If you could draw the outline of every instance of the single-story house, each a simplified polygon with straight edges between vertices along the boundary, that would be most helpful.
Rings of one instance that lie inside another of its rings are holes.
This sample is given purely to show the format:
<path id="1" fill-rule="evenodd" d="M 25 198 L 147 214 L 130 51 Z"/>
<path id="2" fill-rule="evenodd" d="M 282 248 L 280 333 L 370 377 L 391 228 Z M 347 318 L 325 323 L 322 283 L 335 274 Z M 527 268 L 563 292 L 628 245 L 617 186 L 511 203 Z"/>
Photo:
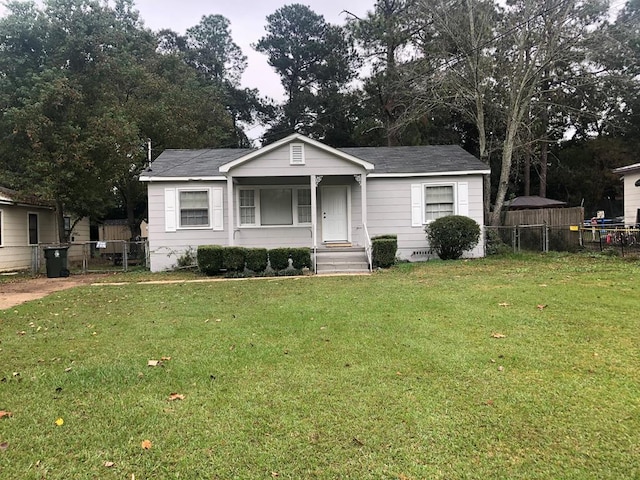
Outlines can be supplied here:
<path id="1" fill-rule="evenodd" d="M 629 226 L 634 225 L 640 225 L 640 163 L 629 165 L 615 169 L 614 172 L 621 175 L 624 183 L 624 223 Z"/>
<path id="2" fill-rule="evenodd" d="M 0 186 L 0 271 L 9 271 L 28 270 L 41 264 L 42 256 L 42 249 L 36 248 L 44 244 L 56 244 L 58 238 L 57 231 L 57 218 L 54 207 L 51 203 L 36 197 L 23 195 L 16 191 Z M 89 241 L 89 222 L 87 218 L 77 223 L 70 235 L 74 242 Z M 82 246 L 72 246 L 68 253 L 69 260 L 82 259 Z M 68 228 L 71 228 L 70 218 L 65 216 L 65 222 L 69 222 Z"/>
<path id="3" fill-rule="evenodd" d="M 151 271 L 170 269 L 187 249 L 210 244 L 250 247 L 310 247 L 313 251 L 317 271 L 346 269 L 349 262 L 366 266 L 371 237 L 383 234 L 396 234 L 398 239 L 398 257 L 408 261 L 425 260 L 431 255 L 424 233 L 425 225 L 436 218 L 450 214 L 467 215 L 483 226 L 483 176 L 489 174 L 488 166 L 458 146 L 375 147 L 333 148 L 299 134 L 293 134 L 277 142 L 258 149 L 165 150 L 141 176 L 140 180 L 148 183 L 148 233 Z M 470 257 L 482 257 L 484 249 L 482 243 L 466 255 Z"/>

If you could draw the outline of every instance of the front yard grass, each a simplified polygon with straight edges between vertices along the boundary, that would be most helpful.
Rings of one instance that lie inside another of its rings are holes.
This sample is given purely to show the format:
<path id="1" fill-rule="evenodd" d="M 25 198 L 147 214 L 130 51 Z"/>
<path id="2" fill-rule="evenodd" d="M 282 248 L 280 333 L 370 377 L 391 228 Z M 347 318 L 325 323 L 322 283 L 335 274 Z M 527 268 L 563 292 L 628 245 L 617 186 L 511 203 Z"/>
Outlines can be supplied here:
<path id="1" fill-rule="evenodd" d="M 0 313 L 0 411 L 9 412 L 0 418 L 0 478 L 31 479 L 266 479 L 277 478 L 300 479 L 628 479 L 640 477 L 640 263 L 611 258 L 563 255 L 538 256 L 404 265 L 371 276 L 282 278 L 206 283 L 103 285 L 68 290 Z"/>

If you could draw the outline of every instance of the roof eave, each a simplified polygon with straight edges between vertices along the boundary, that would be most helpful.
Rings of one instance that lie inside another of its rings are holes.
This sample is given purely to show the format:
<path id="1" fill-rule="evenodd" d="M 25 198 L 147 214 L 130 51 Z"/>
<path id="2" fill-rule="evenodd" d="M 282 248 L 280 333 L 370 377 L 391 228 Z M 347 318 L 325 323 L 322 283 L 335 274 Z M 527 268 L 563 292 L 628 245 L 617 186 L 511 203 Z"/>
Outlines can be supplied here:
<path id="1" fill-rule="evenodd" d="M 492 172 L 488 169 L 486 170 L 471 170 L 455 171 L 433 172 L 422 172 L 406 173 L 402 172 L 394 173 L 371 173 L 366 176 L 369 178 L 391 178 L 424 177 L 447 176 L 457 176 L 480 175 L 487 175 Z"/>
<path id="2" fill-rule="evenodd" d="M 203 181 L 226 181 L 227 177 L 225 176 L 179 176 L 171 177 L 149 176 L 140 176 L 138 181 L 145 182 L 168 182 Z"/>

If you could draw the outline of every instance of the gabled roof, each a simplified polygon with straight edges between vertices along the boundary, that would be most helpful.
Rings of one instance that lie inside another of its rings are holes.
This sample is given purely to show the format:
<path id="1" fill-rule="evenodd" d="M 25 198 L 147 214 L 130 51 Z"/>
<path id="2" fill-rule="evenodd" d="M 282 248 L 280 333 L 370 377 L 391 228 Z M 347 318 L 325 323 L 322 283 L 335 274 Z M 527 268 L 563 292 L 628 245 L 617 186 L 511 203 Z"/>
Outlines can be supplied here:
<path id="1" fill-rule="evenodd" d="M 311 145 L 337 157 L 359 165 L 370 172 L 371 177 L 399 176 L 485 174 L 490 173 L 489 167 L 457 145 L 404 146 L 398 147 L 360 147 L 335 149 L 326 145 L 298 134 L 293 134 L 280 141 L 258 149 L 212 149 L 190 150 L 165 150 L 141 176 L 140 181 L 165 180 L 224 180 L 228 171 L 235 167 L 292 142 L 301 142 Z"/>
<path id="2" fill-rule="evenodd" d="M 225 173 L 234 167 L 279 148 L 287 144 L 295 142 L 308 144 L 348 161 L 359 165 L 368 170 L 373 170 L 373 165 L 361 159 L 339 150 L 337 150 L 322 143 L 296 133 L 285 138 L 254 151 L 246 155 L 220 167 L 220 172 Z"/>
<path id="3" fill-rule="evenodd" d="M 0 204 L 10 205 L 27 206 L 39 207 L 51 209 L 54 208 L 53 203 L 42 199 L 33 195 L 29 195 L 7 188 L 0 186 Z"/>

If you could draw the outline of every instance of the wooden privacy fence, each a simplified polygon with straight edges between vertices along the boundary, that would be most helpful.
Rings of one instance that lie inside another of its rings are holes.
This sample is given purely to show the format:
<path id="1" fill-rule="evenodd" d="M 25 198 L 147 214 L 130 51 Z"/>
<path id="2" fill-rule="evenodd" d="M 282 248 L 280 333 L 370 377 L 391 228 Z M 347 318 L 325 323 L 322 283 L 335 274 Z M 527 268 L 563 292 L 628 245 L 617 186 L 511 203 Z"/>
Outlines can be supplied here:
<path id="1" fill-rule="evenodd" d="M 569 225 L 582 226 L 584 219 L 584 207 L 572 207 L 570 208 L 536 209 L 506 211 L 504 226 L 541 225 L 545 224 L 551 227 L 560 226 L 571 226 Z"/>

